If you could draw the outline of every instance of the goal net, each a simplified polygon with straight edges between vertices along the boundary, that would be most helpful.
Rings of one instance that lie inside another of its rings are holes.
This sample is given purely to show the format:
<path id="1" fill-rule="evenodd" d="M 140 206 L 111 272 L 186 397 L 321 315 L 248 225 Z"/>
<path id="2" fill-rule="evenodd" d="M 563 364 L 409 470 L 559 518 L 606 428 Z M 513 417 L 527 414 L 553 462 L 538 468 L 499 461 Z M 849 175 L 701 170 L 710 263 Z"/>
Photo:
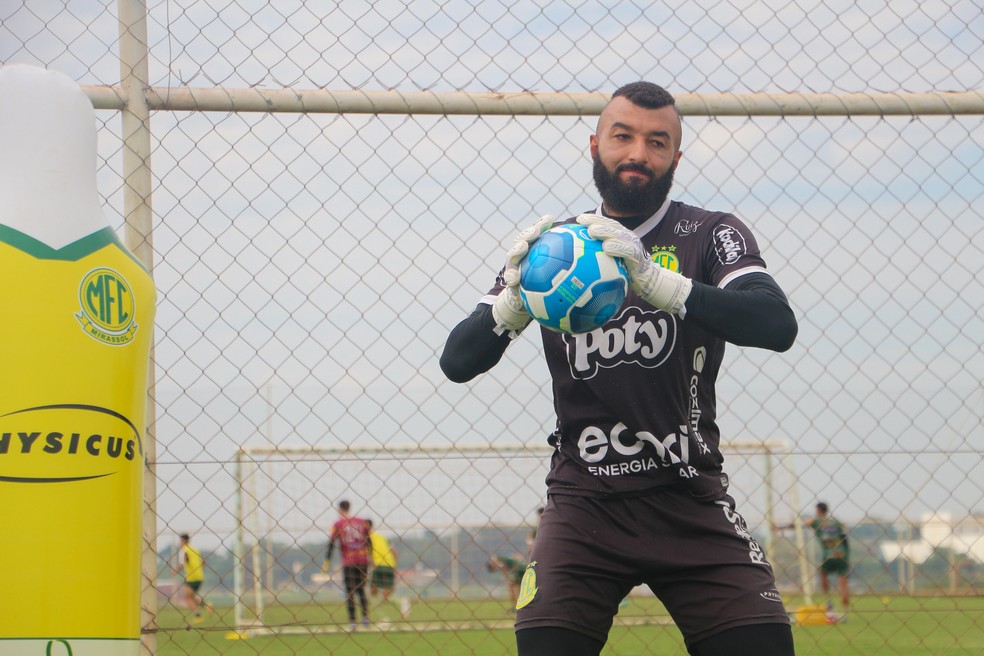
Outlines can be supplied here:
<path id="1" fill-rule="evenodd" d="M 237 454 L 236 534 L 234 552 L 235 621 L 239 637 L 266 633 L 329 632 L 344 629 L 344 613 L 320 612 L 327 608 L 341 608 L 345 602 L 336 558 L 333 572 L 322 569 L 330 529 L 337 517 L 337 501 L 348 499 L 353 515 L 373 520 L 375 530 L 386 536 L 399 553 L 396 600 L 403 610 L 389 628 L 425 631 L 422 625 L 408 623 L 408 607 L 422 599 L 456 601 L 505 598 L 503 576 L 487 571 L 488 558 L 498 554 L 524 560 L 539 508 L 546 503 L 544 482 L 552 450 L 544 445 L 505 447 L 384 448 L 244 447 Z M 753 534 L 770 553 L 774 538 L 771 528 L 777 514 L 789 520 L 799 507 L 792 464 L 783 442 L 746 440 L 722 444 L 734 494 Z M 801 548 L 782 562 L 774 563 L 781 586 L 809 593 L 810 569 L 802 561 L 803 534 L 798 530 L 794 542 Z"/>

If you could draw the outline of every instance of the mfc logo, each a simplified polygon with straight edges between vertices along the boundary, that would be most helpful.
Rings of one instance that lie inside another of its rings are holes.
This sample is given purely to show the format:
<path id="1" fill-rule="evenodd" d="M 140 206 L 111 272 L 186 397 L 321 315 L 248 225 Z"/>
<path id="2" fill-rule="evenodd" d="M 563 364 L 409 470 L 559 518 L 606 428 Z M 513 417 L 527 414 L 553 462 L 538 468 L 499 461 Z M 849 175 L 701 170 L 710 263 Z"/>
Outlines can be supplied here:
<path id="1" fill-rule="evenodd" d="M 647 368 L 655 368 L 664 363 L 672 351 L 676 341 L 677 329 L 675 318 L 670 314 L 660 311 L 644 311 L 640 308 L 632 306 L 625 309 L 618 318 L 588 333 L 564 336 L 571 373 L 574 379 L 590 379 L 597 373 L 599 367 L 610 368 L 622 363 L 635 363 Z"/>
<path id="2" fill-rule="evenodd" d="M 122 275 L 116 271 L 108 268 L 97 268 L 88 272 L 80 283 L 79 290 L 80 311 L 74 315 L 89 336 L 106 344 L 117 346 L 124 345 L 132 340 L 138 326 L 135 320 L 136 309 L 135 300 L 130 286 Z"/>

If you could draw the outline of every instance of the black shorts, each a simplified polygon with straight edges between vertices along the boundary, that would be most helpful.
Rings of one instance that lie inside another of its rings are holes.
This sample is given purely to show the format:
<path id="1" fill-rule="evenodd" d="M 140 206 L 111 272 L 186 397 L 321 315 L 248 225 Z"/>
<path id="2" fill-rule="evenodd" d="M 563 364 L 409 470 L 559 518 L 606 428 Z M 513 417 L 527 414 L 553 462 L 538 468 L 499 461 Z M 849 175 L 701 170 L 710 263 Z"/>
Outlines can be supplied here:
<path id="1" fill-rule="evenodd" d="M 789 624 L 789 618 L 776 587 L 773 572 L 757 542 L 749 535 L 744 519 L 734 511 L 734 500 L 699 501 L 685 492 L 673 490 L 630 499 L 604 499 L 552 494 L 540 521 L 529 568 L 517 604 L 516 630 L 538 627 L 560 627 L 577 631 L 605 642 L 620 602 L 637 585 L 646 583 L 663 603 L 683 635 L 688 646 L 717 633 L 738 626 L 766 623 Z"/>
<path id="2" fill-rule="evenodd" d="M 850 570 L 850 566 L 848 560 L 843 558 L 827 558 L 821 565 L 821 570 L 824 572 L 841 576 L 847 576 Z"/>
<path id="3" fill-rule="evenodd" d="M 197 580 L 195 581 L 186 581 L 183 583 L 193 591 L 197 593 L 200 588 L 202 584 L 202 580 Z"/>
<path id="4" fill-rule="evenodd" d="M 348 565 L 343 567 L 343 576 L 345 588 L 347 592 L 352 592 L 360 588 L 364 588 L 368 580 L 368 565 Z"/>
<path id="5" fill-rule="evenodd" d="M 373 568 L 371 579 L 371 583 L 373 587 L 385 590 L 392 590 L 395 586 L 395 573 L 393 567 L 383 566 L 377 566 Z"/>

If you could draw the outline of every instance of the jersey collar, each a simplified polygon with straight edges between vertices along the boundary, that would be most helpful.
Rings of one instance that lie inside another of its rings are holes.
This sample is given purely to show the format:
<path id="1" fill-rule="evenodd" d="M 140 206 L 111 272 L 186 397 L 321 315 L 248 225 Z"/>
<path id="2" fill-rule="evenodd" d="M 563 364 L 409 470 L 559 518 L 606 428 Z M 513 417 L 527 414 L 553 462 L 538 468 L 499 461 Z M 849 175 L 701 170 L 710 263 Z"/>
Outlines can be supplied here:
<path id="1" fill-rule="evenodd" d="M 636 235 L 641 237 L 657 227 L 668 211 L 671 201 L 668 196 L 662 206 L 650 217 L 633 230 Z M 595 211 L 596 214 L 603 216 L 602 206 L 598 206 Z"/>

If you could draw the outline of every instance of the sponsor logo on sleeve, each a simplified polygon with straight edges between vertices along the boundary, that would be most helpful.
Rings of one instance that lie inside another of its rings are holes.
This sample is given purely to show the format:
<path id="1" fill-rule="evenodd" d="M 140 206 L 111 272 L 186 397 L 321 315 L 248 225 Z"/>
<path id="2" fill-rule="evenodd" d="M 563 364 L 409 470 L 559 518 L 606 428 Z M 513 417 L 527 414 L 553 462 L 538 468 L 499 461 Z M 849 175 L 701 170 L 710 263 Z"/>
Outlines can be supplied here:
<path id="1" fill-rule="evenodd" d="M 715 228 L 712 234 L 714 247 L 716 255 L 722 265 L 731 265 L 738 261 L 747 251 L 746 244 L 744 238 L 738 230 L 731 226 L 726 224 L 721 224 Z"/>

